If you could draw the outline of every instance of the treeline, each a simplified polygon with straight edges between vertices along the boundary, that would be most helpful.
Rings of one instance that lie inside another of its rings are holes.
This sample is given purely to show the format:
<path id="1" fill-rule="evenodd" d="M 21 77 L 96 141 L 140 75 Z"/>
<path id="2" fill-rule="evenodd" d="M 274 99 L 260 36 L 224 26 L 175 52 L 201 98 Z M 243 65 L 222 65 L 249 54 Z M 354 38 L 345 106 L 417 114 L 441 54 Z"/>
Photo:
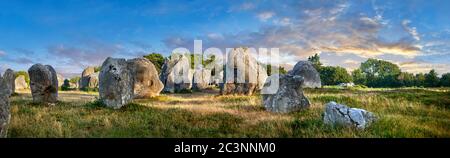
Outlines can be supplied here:
<path id="1" fill-rule="evenodd" d="M 363 85 L 369 87 L 450 87 L 450 73 L 443 74 L 440 78 L 434 69 L 427 73 L 421 73 L 415 74 L 401 71 L 398 65 L 392 63 L 387 61 L 375 59 L 369 59 L 361 64 L 360 67 L 349 73 L 345 68 L 338 66 L 325 66 L 320 62 L 320 58 L 318 54 L 316 54 L 308 58 L 308 61 L 312 62 L 314 66 L 320 74 L 321 80 L 323 85 L 337 85 L 341 83 L 348 83 L 352 82 L 357 85 Z M 144 56 L 144 57 L 150 60 L 155 66 L 158 72 L 160 72 L 165 60 L 164 56 L 158 53 L 152 53 Z M 268 75 L 276 73 L 285 74 L 288 72 L 281 66 L 277 68 L 270 65 L 266 65 Z M 215 60 L 215 56 L 210 56 L 202 59 L 202 64 L 206 65 Z M 200 56 L 191 54 L 191 68 L 194 68 L 193 58 L 200 58 Z M 70 80 L 70 82 L 78 83 L 79 77 L 75 77 Z"/>
<path id="2" fill-rule="evenodd" d="M 369 59 L 361 64 L 359 68 L 351 72 L 351 74 L 348 73 L 345 68 L 337 66 L 336 67 L 330 66 L 322 66 L 319 55 L 315 54 L 315 55 L 308 58 L 308 61 L 312 62 L 314 66 L 320 74 L 321 79 L 323 85 L 336 85 L 342 83 L 347 83 L 352 82 L 358 85 L 364 85 L 368 87 L 450 87 L 450 73 L 443 74 L 440 78 L 434 69 L 427 73 L 421 73 L 415 74 L 406 72 L 402 72 L 398 65 L 392 63 L 387 61 L 375 59 Z"/>

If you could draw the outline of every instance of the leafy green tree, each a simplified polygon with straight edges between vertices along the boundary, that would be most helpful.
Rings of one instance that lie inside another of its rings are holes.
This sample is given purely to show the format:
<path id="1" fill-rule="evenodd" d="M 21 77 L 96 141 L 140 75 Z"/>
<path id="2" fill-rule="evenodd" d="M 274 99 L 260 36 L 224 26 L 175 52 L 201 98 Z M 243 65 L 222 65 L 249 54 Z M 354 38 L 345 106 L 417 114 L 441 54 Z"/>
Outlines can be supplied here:
<path id="1" fill-rule="evenodd" d="M 448 87 L 450 87 L 450 73 L 445 73 L 447 74 L 443 74 L 440 81 L 441 86 Z"/>
<path id="2" fill-rule="evenodd" d="M 287 72 L 284 67 L 280 66 L 279 65 L 278 69 L 274 66 L 273 66 L 270 64 L 269 63 L 266 67 L 268 77 L 269 76 L 273 74 L 287 74 Z"/>
<path id="3" fill-rule="evenodd" d="M 434 69 L 432 69 L 429 73 L 425 74 L 425 86 L 428 87 L 438 87 L 439 85 L 440 80 L 438 76 L 438 75 Z"/>
<path id="4" fill-rule="evenodd" d="M 78 83 L 81 78 L 82 77 L 77 76 L 72 78 L 68 81 L 71 83 L 75 83 L 74 84 Z"/>
<path id="5" fill-rule="evenodd" d="M 372 87 L 397 87 L 399 86 L 397 78 L 398 76 L 401 72 L 400 68 L 396 65 L 387 61 L 374 59 L 370 58 L 365 62 L 361 63 L 360 69 L 365 76 L 366 78 L 366 82 L 367 86 Z"/>
<path id="6" fill-rule="evenodd" d="M 152 54 L 145 55 L 144 58 L 146 58 L 152 62 L 155 66 L 158 72 L 162 71 L 161 70 L 162 65 L 164 64 L 164 60 L 165 60 L 163 56 L 161 54 L 157 53 L 150 53 Z"/>
<path id="7" fill-rule="evenodd" d="M 313 56 L 308 57 L 308 61 L 309 61 L 311 62 L 318 72 L 320 72 L 322 65 L 322 63 L 320 61 L 320 56 L 317 54 L 316 54 Z"/>
<path id="8" fill-rule="evenodd" d="M 337 66 L 337 67 L 330 66 L 326 66 L 321 68 L 320 75 L 322 82 L 323 85 L 336 85 L 342 83 L 348 83 L 353 81 L 352 77 L 347 71 L 345 68 Z"/>
<path id="9" fill-rule="evenodd" d="M 365 74 L 359 69 L 354 69 L 356 70 L 352 71 L 352 77 L 355 84 L 360 85 L 367 85 L 367 82 Z"/>
<path id="10" fill-rule="evenodd" d="M 406 72 L 401 72 L 397 78 L 399 82 L 399 85 L 405 87 L 410 87 L 415 85 L 415 78 L 414 74 Z"/>
<path id="11" fill-rule="evenodd" d="M 426 79 L 425 74 L 421 73 L 415 75 L 415 80 L 414 85 L 418 87 L 424 87 L 425 85 L 425 81 Z"/>

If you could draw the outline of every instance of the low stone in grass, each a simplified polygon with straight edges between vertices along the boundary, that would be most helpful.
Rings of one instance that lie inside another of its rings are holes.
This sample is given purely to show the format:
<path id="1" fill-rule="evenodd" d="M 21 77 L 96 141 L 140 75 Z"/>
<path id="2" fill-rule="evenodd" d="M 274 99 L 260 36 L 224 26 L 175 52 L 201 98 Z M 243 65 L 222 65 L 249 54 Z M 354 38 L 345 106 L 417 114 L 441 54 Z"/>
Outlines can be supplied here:
<path id="1" fill-rule="evenodd" d="M 350 108 L 344 105 L 336 103 L 337 102 L 330 102 L 326 104 L 326 106 L 324 114 L 324 122 L 325 124 L 336 125 L 340 125 L 352 127 L 356 127 L 358 129 L 364 129 L 368 127 L 371 123 L 375 122 L 377 118 L 376 117 L 372 112 L 369 112 L 363 109 L 354 108 Z"/>

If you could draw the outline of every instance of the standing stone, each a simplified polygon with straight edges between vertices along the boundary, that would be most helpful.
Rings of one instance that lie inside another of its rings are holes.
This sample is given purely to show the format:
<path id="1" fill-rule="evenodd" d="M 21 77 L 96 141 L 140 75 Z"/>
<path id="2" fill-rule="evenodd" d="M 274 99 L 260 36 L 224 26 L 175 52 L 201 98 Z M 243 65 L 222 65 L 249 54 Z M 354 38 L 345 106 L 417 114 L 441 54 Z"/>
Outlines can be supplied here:
<path id="1" fill-rule="evenodd" d="M 325 124 L 336 125 L 340 125 L 352 127 L 355 127 L 359 129 L 364 129 L 367 127 L 377 119 L 375 115 L 374 114 L 363 109 L 354 108 L 350 108 L 344 105 L 338 104 L 335 102 L 331 102 L 324 105 L 326 106 L 323 119 Z"/>
<path id="2" fill-rule="evenodd" d="M 15 93 L 15 75 L 13 70 L 9 69 L 7 69 L 4 74 L 3 77 L 4 82 L 5 80 L 6 88 L 8 91 L 9 96 L 10 96 Z"/>
<path id="3" fill-rule="evenodd" d="M 79 82 L 80 89 L 85 89 L 90 88 L 90 89 L 99 87 L 98 86 L 98 73 L 95 73 L 95 68 L 93 67 L 88 67 L 84 70 L 83 71 Z"/>
<path id="4" fill-rule="evenodd" d="M 57 73 L 58 87 L 61 87 L 63 85 L 64 81 L 64 77 L 62 75 L 58 74 Z"/>
<path id="5" fill-rule="evenodd" d="M 89 88 L 92 89 L 97 88 L 99 84 L 99 73 L 97 72 L 92 74 L 91 74 L 86 77 L 85 78 L 86 83 L 84 84 L 86 84 L 85 88 Z"/>
<path id="6" fill-rule="evenodd" d="M 28 89 L 29 87 L 25 79 L 25 76 L 23 75 L 19 75 L 15 80 L 15 89 L 16 91 Z"/>
<path id="7" fill-rule="evenodd" d="M 235 48 L 228 54 L 226 67 L 225 68 L 224 83 L 221 87 L 221 94 L 225 95 L 228 94 L 241 94 L 252 95 L 256 91 L 262 89 L 263 86 L 267 77 L 267 73 L 264 67 L 257 62 L 255 58 L 251 56 L 250 51 L 246 48 Z"/>
<path id="8" fill-rule="evenodd" d="M 34 64 L 28 71 L 28 73 L 30 77 L 30 85 L 33 98 L 33 102 L 38 103 L 56 103 L 58 98 L 58 83 L 56 71 L 50 65 Z"/>
<path id="9" fill-rule="evenodd" d="M 321 86 L 321 82 L 320 75 L 318 72 L 314 67 L 311 62 L 307 61 L 299 61 L 294 67 L 291 71 L 288 72 L 288 74 L 293 75 L 298 75 L 303 77 L 304 78 L 304 82 L 303 87 L 306 88 L 320 88 Z"/>
<path id="10" fill-rule="evenodd" d="M 198 90 L 203 90 L 208 88 L 211 80 L 211 70 L 210 70 L 203 68 L 198 68 L 194 71 L 193 78 L 193 89 Z"/>
<path id="11" fill-rule="evenodd" d="M 130 102 L 133 98 L 134 86 L 133 75 L 129 68 L 126 59 L 120 59 L 108 57 L 103 63 L 101 69 L 99 76 L 99 90 L 100 98 L 106 106 L 111 108 L 118 109 Z"/>
<path id="12" fill-rule="evenodd" d="M 211 83 L 216 86 L 220 86 L 223 82 L 224 78 L 224 73 L 223 69 L 220 71 L 215 71 L 214 77 L 213 75 L 211 78 Z"/>
<path id="13" fill-rule="evenodd" d="M 9 97 L 11 92 L 10 91 L 7 84 L 9 84 L 7 80 L 1 76 L 1 73 L 0 75 L 0 138 L 5 138 L 7 137 L 7 133 L 8 125 L 10 121 L 11 116 L 10 113 L 10 106 Z"/>
<path id="14" fill-rule="evenodd" d="M 137 59 L 128 60 L 129 66 L 133 74 L 134 80 L 134 97 L 137 98 L 146 98 L 158 96 L 164 87 L 163 83 L 160 81 L 159 77 L 158 72 L 152 62 L 145 58 L 135 58 Z"/>
<path id="15" fill-rule="evenodd" d="M 164 64 L 162 67 L 160 79 L 163 83 L 164 87 L 163 91 L 173 93 L 179 91 L 186 90 L 190 90 L 192 87 L 193 75 L 193 71 L 190 67 L 190 61 L 186 55 L 181 55 L 175 54 L 170 57 L 170 59 L 166 59 Z"/>
<path id="16" fill-rule="evenodd" d="M 302 110 L 303 109 L 309 108 L 310 104 L 309 100 L 306 97 L 303 93 L 302 87 L 303 81 L 303 77 L 299 76 L 286 75 L 282 75 L 274 74 L 268 78 L 266 82 L 262 91 L 261 91 L 263 98 L 263 103 L 267 111 L 285 113 Z"/>

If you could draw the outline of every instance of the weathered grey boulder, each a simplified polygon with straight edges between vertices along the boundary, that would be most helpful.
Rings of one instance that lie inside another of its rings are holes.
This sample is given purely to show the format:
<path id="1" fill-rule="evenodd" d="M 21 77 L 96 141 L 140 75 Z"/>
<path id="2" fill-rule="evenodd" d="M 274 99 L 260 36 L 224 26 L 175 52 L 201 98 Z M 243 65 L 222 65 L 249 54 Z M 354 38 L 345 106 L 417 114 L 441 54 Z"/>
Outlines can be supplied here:
<path id="1" fill-rule="evenodd" d="M 145 58 L 134 58 L 136 59 L 128 60 L 128 61 L 130 69 L 133 74 L 134 80 L 134 97 L 137 98 L 147 98 L 151 97 L 158 96 L 164 87 L 163 83 L 160 81 L 158 73 L 153 63 L 147 59 Z"/>
<path id="2" fill-rule="evenodd" d="M 355 127 L 359 129 L 363 129 L 367 127 L 377 119 L 375 115 L 374 114 L 363 109 L 354 108 L 350 108 L 344 105 L 338 104 L 335 102 L 331 102 L 324 105 L 326 106 L 323 119 L 325 124 L 336 125 L 340 125 L 352 127 Z"/>
<path id="3" fill-rule="evenodd" d="M 30 77 L 30 86 L 33 98 L 33 102 L 38 103 L 56 103 L 58 98 L 58 83 L 56 71 L 54 70 L 52 66 L 48 65 L 36 64 L 29 68 L 28 73 Z"/>
<path id="4" fill-rule="evenodd" d="M 267 72 L 263 66 L 258 63 L 247 48 L 235 48 L 228 54 L 227 61 L 225 69 L 224 82 L 221 86 L 221 94 L 242 94 L 251 95 L 258 90 L 262 89 L 263 86 L 267 77 Z"/>
<path id="5" fill-rule="evenodd" d="M 196 90 L 203 90 L 208 88 L 209 86 L 210 88 L 211 74 L 211 70 L 209 70 L 205 68 L 200 67 L 195 70 L 193 76 L 193 86 L 192 88 Z"/>
<path id="6" fill-rule="evenodd" d="M 8 91 L 9 96 L 15 93 L 15 75 L 13 70 L 9 69 L 7 69 L 4 74 L 3 77 L 4 82 L 5 80 L 6 88 Z"/>
<path id="7" fill-rule="evenodd" d="M 164 85 L 164 87 L 163 91 L 165 92 L 169 92 L 171 93 L 184 90 L 190 90 L 192 87 L 193 75 L 193 71 L 190 67 L 190 62 L 189 58 L 185 55 L 181 55 L 175 54 L 170 57 L 170 59 L 166 59 L 161 71 L 160 79 Z"/>
<path id="8" fill-rule="evenodd" d="M 87 67 L 82 73 L 80 80 L 80 85 L 79 83 L 80 89 L 90 89 L 97 88 L 98 86 L 99 75 L 98 71 L 96 74 L 94 67 Z"/>
<path id="9" fill-rule="evenodd" d="M 274 74 L 269 77 L 266 81 L 265 85 L 261 92 L 263 99 L 263 103 L 267 111 L 285 113 L 296 111 L 304 109 L 309 108 L 310 104 L 309 100 L 306 97 L 303 93 L 302 87 L 303 81 L 303 77 L 299 76 L 286 75 L 282 75 Z"/>
<path id="10" fill-rule="evenodd" d="M 25 76 L 23 75 L 19 75 L 15 80 L 15 89 L 16 91 L 28 89 L 29 87 L 25 79 Z"/>
<path id="11" fill-rule="evenodd" d="M 133 84 L 133 75 L 131 71 L 128 66 L 128 62 L 124 59 L 120 59 L 108 57 L 103 63 L 101 69 L 99 76 L 99 90 L 100 98 L 106 106 L 111 108 L 118 109 L 130 102 L 133 98 L 134 85 Z"/>
<path id="12" fill-rule="evenodd" d="M 303 87 L 306 88 L 320 88 L 321 86 L 321 82 L 320 75 L 316 69 L 314 67 L 311 62 L 307 61 L 299 61 L 294 67 L 293 69 L 288 72 L 288 74 L 293 75 L 298 75 L 303 77 L 304 78 L 304 82 Z"/>

